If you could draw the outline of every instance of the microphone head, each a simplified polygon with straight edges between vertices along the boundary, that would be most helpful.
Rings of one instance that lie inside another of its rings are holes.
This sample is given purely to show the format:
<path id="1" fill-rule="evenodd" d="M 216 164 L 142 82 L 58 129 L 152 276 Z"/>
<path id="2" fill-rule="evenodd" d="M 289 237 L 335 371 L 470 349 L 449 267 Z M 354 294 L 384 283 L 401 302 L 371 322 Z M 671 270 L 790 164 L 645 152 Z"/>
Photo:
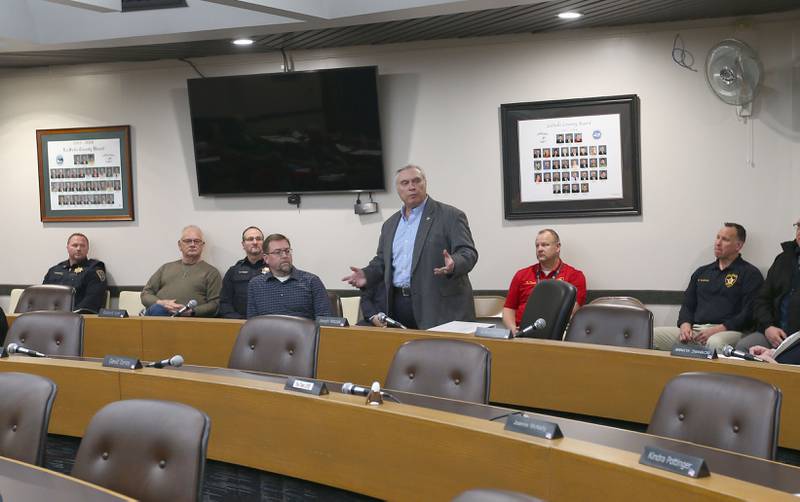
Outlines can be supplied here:
<path id="1" fill-rule="evenodd" d="M 355 385 L 351 382 L 345 382 L 347 383 L 343 383 L 341 388 L 341 392 L 347 394 L 352 394 L 352 390 L 354 386 Z"/>
<path id="2" fill-rule="evenodd" d="M 534 327 L 538 330 L 544 329 L 547 325 L 546 321 L 542 318 L 538 318 L 533 324 Z"/>
<path id="3" fill-rule="evenodd" d="M 6 351 L 10 354 L 14 354 L 19 346 L 17 343 L 11 343 L 6 346 Z"/>
<path id="4" fill-rule="evenodd" d="M 379 321 L 381 322 L 385 322 L 386 318 L 388 317 L 385 313 L 381 312 L 380 311 L 377 315 Z"/>
<path id="5" fill-rule="evenodd" d="M 374 381 L 371 386 L 371 391 L 374 392 L 380 392 L 380 385 L 378 381 Z"/>
<path id="6" fill-rule="evenodd" d="M 187 302 L 186 306 L 190 309 L 194 309 L 198 304 L 197 300 L 193 299 L 191 299 Z"/>
<path id="7" fill-rule="evenodd" d="M 174 356 L 170 358 L 169 363 L 170 366 L 176 367 L 180 367 L 184 364 L 184 359 L 182 355 L 174 355 Z"/>
<path id="8" fill-rule="evenodd" d="M 729 345 L 725 345 L 722 350 L 723 355 L 727 356 L 725 357 L 730 357 L 732 354 L 734 350 L 733 346 Z"/>

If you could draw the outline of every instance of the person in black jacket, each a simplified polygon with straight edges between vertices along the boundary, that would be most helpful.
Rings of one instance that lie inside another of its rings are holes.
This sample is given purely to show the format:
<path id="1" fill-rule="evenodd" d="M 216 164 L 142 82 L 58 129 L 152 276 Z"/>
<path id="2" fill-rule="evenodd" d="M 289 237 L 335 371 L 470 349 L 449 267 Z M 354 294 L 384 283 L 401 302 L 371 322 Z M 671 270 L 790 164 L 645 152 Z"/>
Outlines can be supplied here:
<path id="1" fill-rule="evenodd" d="M 223 278 L 218 316 L 233 319 L 247 319 L 248 286 L 251 278 L 268 273 L 269 269 L 264 259 L 263 246 L 264 237 L 263 233 L 258 227 L 250 226 L 245 229 L 242 234 L 242 246 L 246 256 L 230 267 Z"/>
<path id="2" fill-rule="evenodd" d="M 776 347 L 787 337 L 800 329 L 800 219 L 794 224 L 796 236 L 795 240 L 781 243 L 783 250 L 775 259 L 769 270 L 765 281 L 754 302 L 754 313 L 758 331 L 745 337 L 735 347 L 740 350 L 747 350 L 755 346 Z"/>
<path id="3" fill-rule="evenodd" d="M 74 309 L 84 309 L 96 313 L 105 306 L 107 290 L 108 290 L 105 265 L 102 261 L 88 258 L 89 248 L 89 241 L 87 236 L 81 233 L 73 233 L 68 238 L 67 243 L 68 259 L 57 264 L 50 268 L 43 279 L 43 284 L 51 284 L 71 286 L 75 289 Z"/>

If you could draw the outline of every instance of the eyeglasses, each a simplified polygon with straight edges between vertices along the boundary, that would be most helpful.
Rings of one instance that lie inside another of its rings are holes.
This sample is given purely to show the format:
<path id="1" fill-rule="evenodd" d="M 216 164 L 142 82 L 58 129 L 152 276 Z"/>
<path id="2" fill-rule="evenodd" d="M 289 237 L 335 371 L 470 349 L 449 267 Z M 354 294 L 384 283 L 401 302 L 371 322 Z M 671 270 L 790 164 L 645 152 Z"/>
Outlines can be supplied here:
<path id="1" fill-rule="evenodd" d="M 200 239 L 181 239 L 181 242 L 186 245 L 190 245 L 194 244 L 195 245 L 200 245 L 205 243 Z"/>
<path id="2" fill-rule="evenodd" d="M 264 238 L 260 236 L 251 237 L 253 236 L 245 238 L 244 237 L 243 241 L 250 242 L 259 242 L 264 240 Z"/>
<path id="3" fill-rule="evenodd" d="M 794 226 L 796 231 L 800 231 L 800 222 L 797 222 L 793 224 L 793 228 Z"/>
<path id="4" fill-rule="evenodd" d="M 293 253 L 291 248 L 287 248 L 285 249 L 277 249 L 271 252 L 267 253 L 268 254 L 276 257 L 283 256 L 289 256 Z"/>

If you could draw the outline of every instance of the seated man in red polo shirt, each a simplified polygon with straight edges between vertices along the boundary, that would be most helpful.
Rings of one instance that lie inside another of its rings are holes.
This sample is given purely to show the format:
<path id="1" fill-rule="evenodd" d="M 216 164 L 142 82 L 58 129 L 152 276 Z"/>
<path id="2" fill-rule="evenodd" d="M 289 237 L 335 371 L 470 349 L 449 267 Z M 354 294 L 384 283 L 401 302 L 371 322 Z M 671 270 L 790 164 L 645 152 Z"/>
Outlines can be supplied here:
<path id="1" fill-rule="evenodd" d="M 560 260 L 560 239 L 557 233 L 550 228 L 539 231 L 535 242 L 536 254 L 538 263 L 524 268 L 516 272 L 511 282 L 503 310 L 503 323 L 513 334 L 517 333 L 528 298 L 539 281 L 550 279 L 564 280 L 574 285 L 577 290 L 576 302 L 572 313 L 585 302 L 587 292 L 585 275 L 580 271 Z"/>

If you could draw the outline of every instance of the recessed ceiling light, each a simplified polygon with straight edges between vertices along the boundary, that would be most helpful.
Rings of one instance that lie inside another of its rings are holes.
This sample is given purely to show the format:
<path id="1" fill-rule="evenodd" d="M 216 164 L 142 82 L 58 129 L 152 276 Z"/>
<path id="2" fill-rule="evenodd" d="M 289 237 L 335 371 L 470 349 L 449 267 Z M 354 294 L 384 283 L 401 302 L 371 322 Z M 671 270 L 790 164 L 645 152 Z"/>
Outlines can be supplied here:
<path id="1" fill-rule="evenodd" d="M 582 17 L 582 14 L 578 12 L 563 12 L 558 14 L 558 18 L 566 20 L 571 20 L 576 19 Z"/>
<path id="2" fill-rule="evenodd" d="M 251 45 L 255 42 L 251 39 L 247 38 L 241 38 L 233 41 L 233 44 L 235 45 L 242 46 L 246 46 Z"/>

